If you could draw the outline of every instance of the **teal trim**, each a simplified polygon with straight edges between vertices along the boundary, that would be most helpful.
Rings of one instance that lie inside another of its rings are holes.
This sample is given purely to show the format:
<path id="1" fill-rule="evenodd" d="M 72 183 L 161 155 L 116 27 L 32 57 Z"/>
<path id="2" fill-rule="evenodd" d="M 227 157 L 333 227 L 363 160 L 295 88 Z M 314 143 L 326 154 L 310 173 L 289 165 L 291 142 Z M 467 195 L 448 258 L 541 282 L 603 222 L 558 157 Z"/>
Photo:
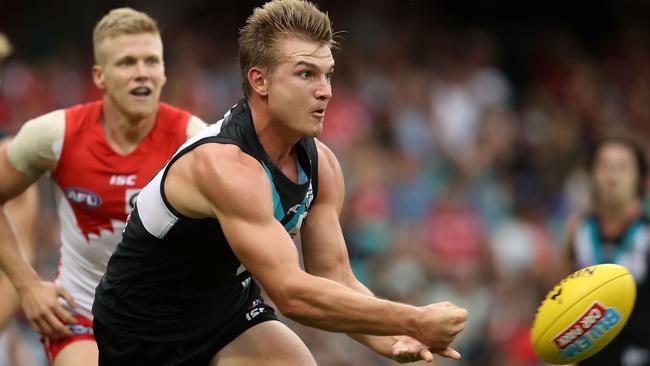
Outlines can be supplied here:
<path id="1" fill-rule="evenodd" d="M 297 159 L 296 158 L 296 162 L 298 177 L 298 184 L 302 184 L 306 183 L 309 179 L 309 177 L 308 177 L 299 163 Z"/>
<path id="2" fill-rule="evenodd" d="M 280 221 L 284 218 L 284 209 L 282 206 L 279 194 L 276 188 L 270 171 L 266 165 L 262 161 L 262 165 L 269 179 L 271 185 L 273 196 L 273 203 L 274 215 L 277 220 Z"/>
<path id="3" fill-rule="evenodd" d="M 634 244 L 635 238 L 638 231 L 643 230 L 644 226 L 643 220 L 637 220 L 633 226 L 628 230 L 626 232 L 623 237 L 621 246 L 617 250 L 612 259 L 612 263 L 619 263 L 619 262 L 625 254 L 631 250 Z"/>
<path id="4" fill-rule="evenodd" d="M 590 234 L 591 240 L 590 239 L 595 264 L 612 263 L 620 263 L 622 257 L 630 251 L 634 244 L 636 234 L 645 227 L 643 219 L 638 219 L 624 234 L 621 240 L 621 243 L 611 258 L 604 258 L 602 251 L 600 239 L 598 232 L 597 220 L 594 218 L 590 218 L 587 223 Z"/>
<path id="5" fill-rule="evenodd" d="M 600 264 L 605 263 L 602 253 L 598 232 L 597 220 L 593 217 L 587 221 L 587 225 L 591 238 L 590 242 L 591 244 L 593 257 L 595 264 Z"/>

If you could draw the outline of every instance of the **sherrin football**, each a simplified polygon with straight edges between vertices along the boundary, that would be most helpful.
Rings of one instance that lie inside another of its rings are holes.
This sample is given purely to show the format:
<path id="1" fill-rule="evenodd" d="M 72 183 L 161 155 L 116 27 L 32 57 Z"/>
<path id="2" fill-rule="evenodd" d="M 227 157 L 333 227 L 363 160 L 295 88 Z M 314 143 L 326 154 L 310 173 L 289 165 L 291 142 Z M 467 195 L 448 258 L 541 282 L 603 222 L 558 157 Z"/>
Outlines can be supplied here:
<path id="1" fill-rule="evenodd" d="M 627 321 L 635 303 L 636 293 L 635 279 L 625 267 L 613 264 L 602 264 L 592 266 L 576 271 L 559 282 L 547 295 L 537 310 L 531 334 L 531 340 L 534 351 L 544 361 L 554 364 L 567 364 L 581 361 L 595 354 L 607 345 L 621 330 Z"/>

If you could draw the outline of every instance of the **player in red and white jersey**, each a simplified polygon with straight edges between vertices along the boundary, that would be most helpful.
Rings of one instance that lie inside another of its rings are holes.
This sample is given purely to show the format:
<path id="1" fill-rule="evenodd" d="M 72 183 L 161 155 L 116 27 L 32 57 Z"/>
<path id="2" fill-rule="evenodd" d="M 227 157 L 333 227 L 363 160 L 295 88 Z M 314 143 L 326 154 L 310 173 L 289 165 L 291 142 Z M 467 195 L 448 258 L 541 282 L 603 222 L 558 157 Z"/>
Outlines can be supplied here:
<path id="1" fill-rule="evenodd" d="M 102 100 L 52 112 L 25 123 L 8 147 L 0 152 L 0 202 L 4 203 L 26 189 L 42 174 L 49 173 L 53 185 L 61 226 L 61 254 L 58 273 L 53 282 L 42 281 L 21 255 L 4 213 L 0 209 L 0 266 L 18 291 L 22 306 L 34 330 L 41 334 L 51 365 L 96 365 L 98 357 L 92 329 L 91 309 L 95 288 L 104 272 L 109 258 L 121 236 L 125 221 L 139 191 L 187 138 L 201 130 L 205 125 L 199 118 L 159 101 L 161 90 L 166 81 L 163 59 L 163 46 L 156 22 L 146 14 L 127 8 L 112 10 L 97 23 L 93 36 L 95 63 L 92 70 L 94 83 L 103 93 Z"/>

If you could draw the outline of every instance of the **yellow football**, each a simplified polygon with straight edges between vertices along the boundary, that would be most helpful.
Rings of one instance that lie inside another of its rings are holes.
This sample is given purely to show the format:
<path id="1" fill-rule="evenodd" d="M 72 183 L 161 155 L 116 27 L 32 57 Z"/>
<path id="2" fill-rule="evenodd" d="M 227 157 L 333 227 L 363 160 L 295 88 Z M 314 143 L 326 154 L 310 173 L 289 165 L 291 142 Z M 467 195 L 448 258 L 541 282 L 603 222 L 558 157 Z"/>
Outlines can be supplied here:
<path id="1" fill-rule="evenodd" d="M 567 364 L 581 361 L 595 354 L 613 340 L 625 325 L 634 306 L 636 295 L 636 283 L 630 272 L 623 266 L 612 264 L 601 264 L 592 266 L 576 271 L 559 282 L 546 296 L 537 310 L 531 334 L 531 340 L 534 351 L 542 360 L 554 364 Z"/>

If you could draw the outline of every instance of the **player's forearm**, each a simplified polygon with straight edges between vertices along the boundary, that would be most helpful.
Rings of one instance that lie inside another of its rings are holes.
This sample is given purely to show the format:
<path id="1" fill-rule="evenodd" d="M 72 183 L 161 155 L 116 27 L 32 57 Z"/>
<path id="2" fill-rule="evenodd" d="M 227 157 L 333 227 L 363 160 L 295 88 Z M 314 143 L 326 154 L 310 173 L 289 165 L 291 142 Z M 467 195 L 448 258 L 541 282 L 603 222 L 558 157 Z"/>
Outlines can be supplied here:
<path id="1" fill-rule="evenodd" d="M 387 335 L 404 334 L 417 336 L 417 327 L 420 311 L 417 307 L 392 302 L 365 295 L 333 281 L 303 273 L 299 278 L 291 278 L 279 298 L 274 300 L 283 314 L 297 321 L 307 325 L 330 331 L 349 333 L 380 335 Z"/>
<path id="2" fill-rule="evenodd" d="M 378 353 L 387 357 L 390 357 L 392 346 L 395 341 L 393 336 L 381 336 L 353 333 L 346 334 L 351 338 Z M 353 274 L 349 274 L 344 281 L 346 286 L 359 293 L 374 297 L 374 294 L 364 284 L 357 280 Z"/>
<path id="3" fill-rule="evenodd" d="M 40 280 L 34 269 L 30 266 L 20 249 L 12 229 L 4 212 L 4 207 L 0 207 L 0 267 L 12 283 L 17 290 L 19 290 L 26 285 L 31 282 Z"/>
<path id="4" fill-rule="evenodd" d="M 19 304 L 18 298 L 14 289 L 7 277 L 7 276 L 0 274 L 0 297 L 2 300 L 0 303 L 0 333 L 2 331 L 13 317 L 16 311 Z"/>
<path id="5" fill-rule="evenodd" d="M 14 231 L 15 236 L 19 243 L 21 251 L 31 265 L 34 256 L 35 236 L 35 226 L 37 222 L 38 210 L 38 203 L 39 197 L 36 185 L 31 185 L 22 193 L 5 204 L 5 212 Z"/>

